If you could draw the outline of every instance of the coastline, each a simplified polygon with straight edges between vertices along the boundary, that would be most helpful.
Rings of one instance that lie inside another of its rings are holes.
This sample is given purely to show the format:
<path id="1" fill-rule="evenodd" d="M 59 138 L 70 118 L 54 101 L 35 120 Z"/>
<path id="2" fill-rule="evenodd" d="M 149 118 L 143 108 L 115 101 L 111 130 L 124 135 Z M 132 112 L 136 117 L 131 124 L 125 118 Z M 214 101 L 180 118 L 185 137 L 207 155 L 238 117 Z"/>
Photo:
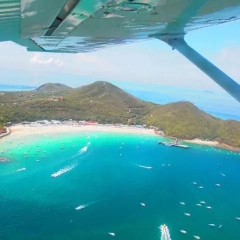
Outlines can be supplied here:
<path id="1" fill-rule="evenodd" d="M 37 126 L 31 126 L 19 124 L 15 124 L 9 128 L 9 133 L 5 136 L 3 136 L 0 140 L 6 139 L 7 140 L 10 136 L 12 139 L 17 138 L 23 138 L 27 136 L 40 135 L 53 134 L 57 134 L 78 133 L 90 131 L 91 132 L 98 132 L 115 133 L 138 134 L 151 135 L 163 137 L 167 139 L 172 139 L 172 137 L 162 135 L 157 133 L 152 129 L 141 128 L 130 126 L 126 126 L 104 125 L 59 125 Z M 240 152 L 240 148 L 233 147 L 223 143 L 219 143 L 218 141 L 210 141 L 202 140 L 197 138 L 192 140 L 184 139 L 179 139 L 180 142 L 182 142 L 204 146 L 210 146 L 238 152 Z"/>
<path id="2" fill-rule="evenodd" d="M 222 143 L 217 142 L 219 141 L 211 141 L 203 140 L 196 138 L 197 139 L 187 140 L 180 140 L 183 142 L 187 143 L 200 145 L 205 146 L 203 145 L 210 146 L 223 149 L 239 152 L 240 152 L 240 148 L 235 147 Z"/>
<path id="3" fill-rule="evenodd" d="M 133 127 L 123 126 L 100 125 L 87 126 L 81 125 L 83 126 L 72 125 L 74 126 L 68 125 L 61 125 L 39 126 L 29 126 L 18 124 L 10 127 L 11 131 L 10 137 L 11 136 L 14 138 L 29 136 L 38 134 L 42 135 L 43 134 L 67 133 L 79 133 L 89 131 L 95 131 L 113 133 L 119 133 L 136 134 L 155 135 L 153 129 L 149 129 Z"/>

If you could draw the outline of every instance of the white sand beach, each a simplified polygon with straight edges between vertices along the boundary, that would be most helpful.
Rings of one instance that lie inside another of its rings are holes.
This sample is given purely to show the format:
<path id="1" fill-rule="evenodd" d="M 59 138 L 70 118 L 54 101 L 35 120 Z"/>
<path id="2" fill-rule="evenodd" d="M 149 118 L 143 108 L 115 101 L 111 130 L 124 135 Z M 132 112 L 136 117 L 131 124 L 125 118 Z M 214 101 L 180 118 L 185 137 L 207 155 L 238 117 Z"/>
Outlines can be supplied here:
<path id="1" fill-rule="evenodd" d="M 184 140 L 184 142 L 189 143 L 197 144 L 202 145 L 214 146 L 218 146 L 219 144 L 219 142 L 215 141 L 210 141 L 198 139 L 196 138 L 197 139 L 189 140 Z"/>
<path id="2" fill-rule="evenodd" d="M 32 126 L 22 125 L 18 124 L 10 127 L 11 131 L 11 136 L 15 138 L 17 137 L 21 137 L 39 134 L 43 135 L 45 134 L 66 133 L 77 133 L 89 131 L 100 132 L 119 133 L 140 134 L 155 135 L 154 130 L 152 129 L 139 128 L 135 127 L 128 126 L 124 126 L 102 125 L 93 125 L 89 126 L 89 125 L 85 126 L 83 125 L 79 126 L 75 125 L 71 126 L 72 125 L 60 125 L 38 126 Z"/>
<path id="3" fill-rule="evenodd" d="M 33 125 L 27 125 L 17 124 L 10 127 L 11 134 L 0 139 L 0 141 L 6 142 L 5 141 L 28 137 L 39 135 L 60 134 L 71 134 L 85 132 L 101 132 L 116 133 L 137 134 L 154 135 L 158 135 L 160 138 L 165 138 L 156 133 L 153 129 L 141 128 L 132 126 L 102 125 L 44 125 L 35 126 Z M 225 144 L 220 143 L 216 141 L 210 141 L 198 139 L 197 138 L 192 140 L 183 140 L 179 141 L 182 142 L 193 144 L 210 146 L 223 148 L 236 151 L 240 151 L 240 149 L 229 146 Z M 167 136 L 164 137 L 169 138 Z"/>

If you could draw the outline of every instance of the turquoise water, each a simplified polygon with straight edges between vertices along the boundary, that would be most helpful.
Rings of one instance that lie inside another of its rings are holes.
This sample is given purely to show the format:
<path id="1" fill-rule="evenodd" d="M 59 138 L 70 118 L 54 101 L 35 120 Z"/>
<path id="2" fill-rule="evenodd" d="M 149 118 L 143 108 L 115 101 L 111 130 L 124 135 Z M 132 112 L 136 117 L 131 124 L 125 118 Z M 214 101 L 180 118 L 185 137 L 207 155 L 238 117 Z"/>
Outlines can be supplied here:
<path id="1" fill-rule="evenodd" d="M 90 132 L 79 135 L 54 135 L 36 136 L 19 141 L 8 138 L 1 140 L 0 155 L 11 159 L 10 163 L 1 163 L 0 168 L 0 239 L 12 239 L 16 240 L 29 239 L 54 239 L 58 240 L 73 239 L 85 239 L 90 240 L 97 239 L 150 240 L 160 240 L 159 226 L 164 223 L 169 227 L 172 240 L 194 239 L 192 235 L 197 235 L 204 239 L 227 239 L 236 240 L 240 239 L 240 222 L 235 218 L 240 216 L 240 155 L 237 153 L 205 147 L 194 146 L 189 150 L 167 147 L 156 144 L 160 137 L 155 136 L 111 134 Z M 195 205 L 204 200 L 207 204 L 200 207 Z M 187 230 L 187 235 L 181 234 L 180 229 Z M 107 232 L 113 232 L 117 235 L 113 238 Z M 211 223 L 216 224 L 216 228 L 208 227 Z M 50 176 L 55 173 L 61 174 L 54 178 Z M 60 169 L 66 169 L 65 173 L 61 173 Z M 184 213 L 191 213 L 189 218 Z M 179 203 L 185 201 L 185 206 Z M 221 223 L 222 229 L 217 228 Z M 79 205 L 82 209 L 76 210 Z M 145 202 L 145 207 L 140 204 Z M 205 207 L 211 206 L 212 210 Z M 27 170 L 17 171 L 24 168 Z M 194 186 L 193 182 L 199 183 Z M 217 188 L 216 184 L 222 185 Z"/>

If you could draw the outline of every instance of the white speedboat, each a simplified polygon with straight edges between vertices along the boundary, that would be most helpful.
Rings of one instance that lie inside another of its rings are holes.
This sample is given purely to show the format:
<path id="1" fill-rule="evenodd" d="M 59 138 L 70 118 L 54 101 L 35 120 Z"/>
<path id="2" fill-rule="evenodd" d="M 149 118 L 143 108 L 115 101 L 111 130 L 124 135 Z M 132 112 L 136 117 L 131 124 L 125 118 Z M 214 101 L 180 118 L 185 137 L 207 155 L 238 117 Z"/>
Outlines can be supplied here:
<path id="1" fill-rule="evenodd" d="M 181 233 L 185 234 L 188 233 L 184 230 L 180 230 Z"/>
<path id="2" fill-rule="evenodd" d="M 194 235 L 194 238 L 199 240 L 201 238 L 198 236 Z"/>
<path id="3" fill-rule="evenodd" d="M 211 227 L 215 227 L 215 224 L 207 224 Z"/>

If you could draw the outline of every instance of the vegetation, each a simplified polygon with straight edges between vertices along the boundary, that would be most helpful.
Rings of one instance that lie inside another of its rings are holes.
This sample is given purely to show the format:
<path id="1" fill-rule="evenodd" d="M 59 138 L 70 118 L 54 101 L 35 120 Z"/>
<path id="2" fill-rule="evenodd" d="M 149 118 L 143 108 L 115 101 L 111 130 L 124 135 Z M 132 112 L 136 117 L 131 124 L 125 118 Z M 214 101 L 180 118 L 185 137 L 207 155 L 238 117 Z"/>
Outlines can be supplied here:
<path id="1" fill-rule="evenodd" d="M 45 84 L 33 91 L 19 92 L 6 92 L 0 95 L 0 126 L 7 122 L 11 122 L 15 123 L 23 121 L 32 121 L 45 119 L 49 120 L 53 119 L 64 120 L 70 119 L 77 120 L 94 120 L 100 123 L 144 124 L 162 129 L 169 136 L 174 136 L 183 139 L 191 139 L 198 138 L 218 141 L 236 147 L 240 147 L 240 122 L 234 121 L 224 121 L 214 117 L 200 110 L 195 106 L 189 102 L 180 102 L 161 105 L 143 101 L 125 92 L 119 88 L 107 82 L 96 82 L 90 85 L 74 89 L 62 84 Z"/>
<path id="2" fill-rule="evenodd" d="M 49 93 L 50 92 L 54 93 L 65 92 L 72 90 L 72 88 L 66 85 L 58 83 L 47 83 L 45 84 L 44 84 L 37 88 L 36 91 L 45 92 Z"/>

